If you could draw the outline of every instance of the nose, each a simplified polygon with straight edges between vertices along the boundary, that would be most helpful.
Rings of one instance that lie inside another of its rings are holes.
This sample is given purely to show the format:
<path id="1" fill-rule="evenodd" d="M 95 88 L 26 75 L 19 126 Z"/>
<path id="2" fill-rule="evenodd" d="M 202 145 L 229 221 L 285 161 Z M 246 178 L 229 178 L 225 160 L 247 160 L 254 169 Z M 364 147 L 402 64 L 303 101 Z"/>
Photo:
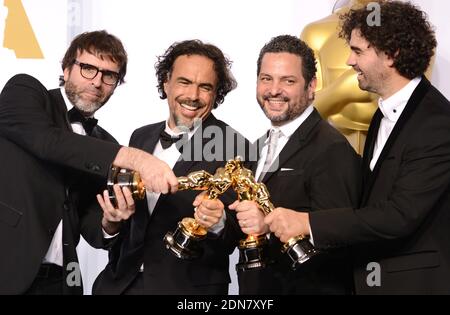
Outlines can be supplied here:
<path id="1" fill-rule="evenodd" d="M 346 62 L 347 65 L 352 67 L 356 65 L 355 54 L 354 52 L 351 52 Z"/>
<path id="2" fill-rule="evenodd" d="M 271 85 L 270 88 L 270 93 L 272 96 L 276 96 L 280 94 L 282 89 L 281 90 L 281 85 L 279 81 L 277 81 L 273 80 Z"/>
<path id="3" fill-rule="evenodd" d="M 199 89 L 196 85 L 192 84 L 190 86 L 189 84 L 188 90 L 186 92 L 187 97 L 189 97 L 191 101 L 195 101 L 199 99 Z"/>
<path id="4" fill-rule="evenodd" d="M 99 88 L 102 84 L 102 75 L 104 75 L 100 72 L 98 72 L 96 76 L 91 80 L 91 84 L 97 88 Z"/>

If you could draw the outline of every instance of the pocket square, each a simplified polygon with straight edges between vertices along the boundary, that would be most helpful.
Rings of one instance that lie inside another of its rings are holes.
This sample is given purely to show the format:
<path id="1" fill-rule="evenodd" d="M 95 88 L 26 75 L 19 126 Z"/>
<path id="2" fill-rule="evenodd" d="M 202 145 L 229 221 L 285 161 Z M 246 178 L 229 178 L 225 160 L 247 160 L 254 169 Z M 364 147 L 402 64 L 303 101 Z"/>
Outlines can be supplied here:
<path id="1" fill-rule="evenodd" d="M 289 168 L 281 168 L 280 170 L 281 172 L 286 171 L 292 171 L 295 169 Z"/>

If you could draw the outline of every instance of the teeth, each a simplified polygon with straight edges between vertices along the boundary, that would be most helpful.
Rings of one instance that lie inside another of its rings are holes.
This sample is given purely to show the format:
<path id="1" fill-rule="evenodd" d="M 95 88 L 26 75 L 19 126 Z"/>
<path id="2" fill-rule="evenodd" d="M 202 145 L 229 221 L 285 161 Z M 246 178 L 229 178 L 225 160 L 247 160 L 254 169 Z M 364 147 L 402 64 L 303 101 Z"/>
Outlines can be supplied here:
<path id="1" fill-rule="evenodd" d="M 184 103 L 179 104 L 184 108 L 191 111 L 194 111 L 198 109 L 197 107 L 194 107 Z"/>
<path id="2" fill-rule="evenodd" d="M 274 103 L 281 103 L 279 104 L 284 103 L 286 102 L 282 99 L 269 99 L 269 102 Z"/>

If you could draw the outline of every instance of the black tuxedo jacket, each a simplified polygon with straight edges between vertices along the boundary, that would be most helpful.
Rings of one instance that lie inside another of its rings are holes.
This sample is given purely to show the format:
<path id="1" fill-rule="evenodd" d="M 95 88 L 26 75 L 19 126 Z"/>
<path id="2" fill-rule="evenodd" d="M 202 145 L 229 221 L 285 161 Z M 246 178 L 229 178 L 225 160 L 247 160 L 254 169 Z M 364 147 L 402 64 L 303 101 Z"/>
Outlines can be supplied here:
<path id="1" fill-rule="evenodd" d="M 118 144 L 78 135 L 72 132 L 67 119 L 67 109 L 59 89 L 49 91 L 38 81 L 30 76 L 22 74 L 14 77 L 7 82 L 0 96 L 0 164 L 2 168 L 0 186 L 0 251 L 2 255 L 0 262 L 0 294 L 20 294 L 27 290 L 35 278 L 59 223 L 63 218 L 64 252 L 64 265 L 77 261 L 75 247 L 79 239 L 80 227 L 87 240 L 97 247 L 103 244 L 100 226 L 102 211 L 94 205 L 95 211 L 87 211 L 88 205 L 95 201 L 95 195 L 106 180 L 108 169 L 119 148 Z M 92 135 L 104 140 L 115 141 L 109 134 L 97 126 Z M 82 287 L 67 287 L 65 291 L 69 293 L 82 293 Z M 68 273 L 74 270 L 72 266 Z M 89 176 L 89 180 L 82 176 Z"/>
<path id="2" fill-rule="evenodd" d="M 363 163 L 364 177 L 364 192 L 360 209 L 346 209 L 313 214 L 310 219 L 313 234 L 318 245 L 324 248 L 360 244 L 355 246 L 355 281 L 356 293 L 365 294 L 450 294 L 450 211 L 450 102 L 424 78 L 413 93 L 386 144 L 372 172 L 369 168 L 382 115 L 380 111 L 376 112 L 370 127 L 366 144 Z"/>
<path id="3" fill-rule="evenodd" d="M 228 294 L 229 274 L 229 255 L 233 252 L 238 239 L 243 238 L 233 212 L 228 212 L 224 231 L 219 237 L 212 235 L 200 242 L 205 251 L 201 258 L 189 261 L 178 259 L 166 248 L 163 239 L 166 233 L 175 230 L 177 223 L 185 217 L 193 217 L 194 211 L 192 204 L 199 191 L 181 191 L 171 195 L 161 195 L 150 218 L 146 199 L 137 204 L 136 213 L 122 228 L 117 241 L 110 250 L 110 262 L 97 279 L 93 290 L 94 294 L 121 294 L 135 278 L 144 263 L 144 294 Z M 176 176 L 185 176 L 193 171 L 202 170 L 214 174 L 217 168 L 224 166 L 226 161 L 239 153 L 236 149 L 242 145 L 248 147 L 248 142 L 227 125 L 210 114 L 193 136 L 183 151 L 184 159 L 177 162 L 173 169 Z M 131 137 L 130 145 L 152 153 L 159 140 L 159 135 L 165 127 L 165 121 L 137 129 Z M 211 148 L 212 138 L 217 145 L 214 150 L 218 155 L 210 162 L 201 155 L 203 149 Z M 231 188 L 221 198 L 225 205 L 232 203 L 237 198 Z M 229 136 L 234 133 L 236 141 L 234 145 L 226 140 L 227 132 Z M 189 158 L 184 155 L 188 146 L 191 154 Z"/>
<path id="4" fill-rule="evenodd" d="M 360 159 L 344 137 L 320 117 L 315 108 L 312 113 L 292 135 L 280 154 L 277 169 L 263 176 L 262 181 L 268 188 L 271 200 L 276 207 L 282 207 L 304 212 L 314 212 L 332 207 L 345 207 L 358 205 L 360 191 Z M 291 263 L 287 256 L 281 253 L 281 244 L 275 236 L 271 234 L 269 251 L 271 258 L 275 260 L 274 264 L 261 271 L 247 271 L 239 274 L 240 294 L 342 294 L 349 293 L 351 288 L 351 271 L 348 266 L 345 253 L 323 253 L 326 263 L 306 265 L 293 272 L 290 267 Z M 264 144 L 265 137 L 259 140 L 258 144 Z"/>

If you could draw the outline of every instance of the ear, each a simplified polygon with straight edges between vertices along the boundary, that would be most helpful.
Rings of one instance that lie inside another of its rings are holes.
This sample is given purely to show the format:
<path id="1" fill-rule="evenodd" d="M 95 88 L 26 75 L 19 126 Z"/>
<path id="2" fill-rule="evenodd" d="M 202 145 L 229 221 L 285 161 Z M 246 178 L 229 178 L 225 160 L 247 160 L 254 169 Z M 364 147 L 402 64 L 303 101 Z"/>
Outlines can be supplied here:
<path id="1" fill-rule="evenodd" d="M 67 82 L 71 71 L 71 67 L 66 67 L 63 72 L 64 82 Z"/>
<path id="2" fill-rule="evenodd" d="M 168 94 L 167 89 L 168 91 L 168 82 L 170 78 L 170 74 L 168 73 L 165 81 L 163 85 L 164 91 L 166 95 Z"/>
<path id="3" fill-rule="evenodd" d="M 383 53 L 385 57 L 385 64 L 389 67 L 393 67 L 395 62 L 395 58 L 397 58 L 399 54 L 399 51 L 397 51 L 394 55 L 394 57 L 392 57 L 388 55 L 385 53 Z"/>
<path id="4" fill-rule="evenodd" d="M 315 93 L 317 86 L 317 77 L 314 77 L 309 84 L 308 89 L 308 95 L 309 99 L 314 100 Z"/>

